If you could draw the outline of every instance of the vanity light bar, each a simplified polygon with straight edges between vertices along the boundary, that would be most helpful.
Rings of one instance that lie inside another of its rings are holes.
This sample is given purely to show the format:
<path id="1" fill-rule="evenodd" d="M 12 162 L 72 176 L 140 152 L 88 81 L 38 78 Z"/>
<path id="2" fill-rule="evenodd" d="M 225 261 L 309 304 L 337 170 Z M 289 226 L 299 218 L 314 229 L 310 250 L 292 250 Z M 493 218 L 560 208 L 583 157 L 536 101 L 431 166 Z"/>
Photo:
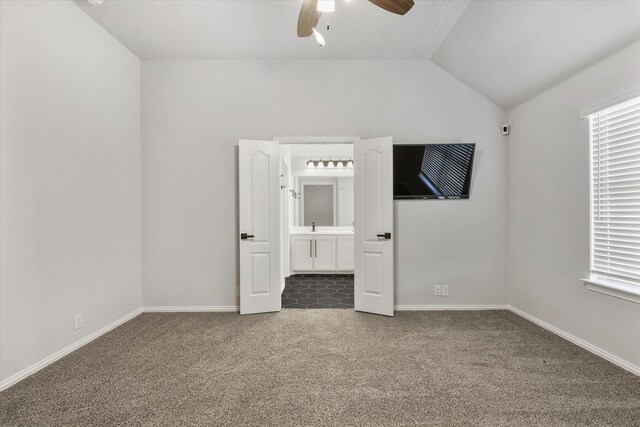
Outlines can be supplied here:
<path id="1" fill-rule="evenodd" d="M 353 167 L 353 159 L 341 160 L 334 160 L 332 159 L 328 160 L 324 160 L 320 159 L 318 160 L 310 160 L 306 163 L 308 168 L 349 168 Z"/>

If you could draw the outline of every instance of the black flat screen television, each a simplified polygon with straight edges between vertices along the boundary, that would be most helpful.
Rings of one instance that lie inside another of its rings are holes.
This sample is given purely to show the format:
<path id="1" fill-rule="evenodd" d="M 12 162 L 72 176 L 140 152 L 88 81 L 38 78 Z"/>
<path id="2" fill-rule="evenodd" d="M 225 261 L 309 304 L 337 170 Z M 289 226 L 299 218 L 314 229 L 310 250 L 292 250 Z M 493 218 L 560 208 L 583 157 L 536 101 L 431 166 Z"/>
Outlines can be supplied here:
<path id="1" fill-rule="evenodd" d="M 394 145 L 393 149 L 394 199 L 469 199 L 472 170 L 475 151 L 475 144 L 425 144 L 423 145 Z"/>

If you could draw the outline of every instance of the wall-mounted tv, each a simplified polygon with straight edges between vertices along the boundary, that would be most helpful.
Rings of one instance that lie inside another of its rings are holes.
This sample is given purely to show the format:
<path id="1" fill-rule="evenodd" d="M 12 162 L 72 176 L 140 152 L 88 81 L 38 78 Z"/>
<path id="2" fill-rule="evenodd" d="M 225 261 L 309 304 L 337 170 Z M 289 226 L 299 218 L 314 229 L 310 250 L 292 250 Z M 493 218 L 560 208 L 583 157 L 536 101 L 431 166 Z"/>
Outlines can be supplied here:
<path id="1" fill-rule="evenodd" d="M 471 178 L 475 148 L 475 144 L 426 144 L 422 145 L 393 145 L 394 199 L 468 199 L 470 190 Z"/>

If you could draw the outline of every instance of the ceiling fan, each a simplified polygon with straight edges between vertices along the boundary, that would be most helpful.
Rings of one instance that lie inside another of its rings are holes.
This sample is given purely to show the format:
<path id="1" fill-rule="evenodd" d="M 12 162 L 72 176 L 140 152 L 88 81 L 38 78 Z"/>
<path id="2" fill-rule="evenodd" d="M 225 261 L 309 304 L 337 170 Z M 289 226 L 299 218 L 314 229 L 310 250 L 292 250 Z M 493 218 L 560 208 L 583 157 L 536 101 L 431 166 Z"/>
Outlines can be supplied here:
<path id="1" fill-rule="evenodd" d="M 323 8 L 318 5 L 318 0 L 303 0 L 299 16 L 297 28 L 297 33 L 298 37 L 308 37 L 315 33 L 318 34 L 314 29 L 318 24 Z M 400 15 L 405 15 L 414 5 L 414 0 L 368 0 L 373 4 L 389 12 Z M 327 11 L 333 11 L 334 6 L 334 2 L 324 2 L 321 0 L 320 3 L 329 3 Z"/>

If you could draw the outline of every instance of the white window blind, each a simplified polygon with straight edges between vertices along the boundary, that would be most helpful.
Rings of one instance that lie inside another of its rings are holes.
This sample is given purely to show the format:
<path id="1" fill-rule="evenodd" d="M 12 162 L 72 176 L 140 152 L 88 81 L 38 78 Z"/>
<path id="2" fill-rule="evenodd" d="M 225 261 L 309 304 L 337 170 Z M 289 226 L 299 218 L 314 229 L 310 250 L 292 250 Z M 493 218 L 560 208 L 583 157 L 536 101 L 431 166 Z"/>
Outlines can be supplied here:
<path id="1" fill-rule="evenodd" d="M 591 150 L 591 270 L 594 274 L 614 279 L 620 279 L 640 284 L 640 97 L 589 115 Z"/>

